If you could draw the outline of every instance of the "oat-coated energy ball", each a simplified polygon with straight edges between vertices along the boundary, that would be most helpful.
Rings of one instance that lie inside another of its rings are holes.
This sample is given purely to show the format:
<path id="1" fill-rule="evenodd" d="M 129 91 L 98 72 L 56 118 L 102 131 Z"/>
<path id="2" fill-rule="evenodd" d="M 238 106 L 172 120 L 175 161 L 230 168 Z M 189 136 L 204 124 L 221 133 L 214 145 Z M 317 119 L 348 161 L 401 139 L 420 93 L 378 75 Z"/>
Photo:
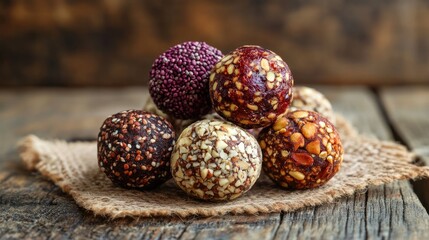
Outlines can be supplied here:
<path id="1" fill-rule="evenodd" d="M 293 87 L 293 96 L 292 101 L 289 107 L 288 111 L 302 110 L 313 111 L 318 113 L 329 120 L 333 124 L 335 125 L 335 115 L 331 104 L 327 98 L 323 94 L 316 90 L 312 88 L 300 86 Z"/>
<path id="2" fill-rule="evenodd" d="M 153 99 L 149 97 L 143 107 L 143 110 L 160 116 L 163 117 L 172 124 L 175 130 L 176 134 L 180 134 L 182 130 L 194 122 L 198 120 L 196 119 L 185 119 L 187 120 L 181 119 L 177 119 L 171 116 L 164 113 L 160 110 L 157 107 L 153 101 Z"/>
<path id="3" fill-rule="evenodd" d="M 210 77 L 210 96 L 215 110 L 222 116 L 228 120 L 244 128 L 256 128 L 265 127 L 271 125 L 279 115 L 285 112 L 290 103 L 292 95 L 293 78 L 290 70 L 287 64 L 278 55 L 271 51 L 257 46 L 242 46 L 222 58 L 215 66 L 212 70 Z"/>
<path id="4" fill-rule="evenodd" d="M 216 62 L 222 57 L 222 53 L 217 49 L 203 42 L 185 42 L 170 48 L 155 60 L 150 71 L 149 91 L 157 107 L 164 112 L 178 119 L 195 119 L 209 112 L 212 107 L 209 96 L 208 87 L 208 82 L 210 71 Z"/>
<path id="5" fill-rule="evenodd" d="M 273 126 L 265 129 L 259 135 L 258 140 L 263 153 L 263 168 L 265 172 L 274 182 L 283 187 L 289 189 L 303 189 L 314 188 L 323 185 L 337 173 L 343 160 L 343 150 L 340 138 L 335 128 L 328 120 L 317 113 L 303 110 L 299 110 L 290 113 L 278 119 Z"/>
<path id="6" fill-rule="evenodd" d="M 170 178 L 170 157 L 175 141 L 175 133 L 171 124 L 163 118 L 147 112 L 139 110 L 128 110 L 112 115 L 106 119 L 100 129 L 97 146 L 98 152 L 98 161 L 100 169 L 116 184 L 128 188 L 137 188 L 148 189 L 161 184 Z"/>
<path id="7" fill-rule="evenodd" d="M 240 196 L 247 191 L 253 186 L 260 174 L 262 161 L 262 154 L 256 139 L 244 130 L 228 122 L 216 120 L 201 120 L 190 125 L 180 135 L 174 148 L 171 159 L 171 169 L 173 177 L 178 186 L 190 195 L 203 200 L 219 201 L 224 200 L 231 200 Z"/>

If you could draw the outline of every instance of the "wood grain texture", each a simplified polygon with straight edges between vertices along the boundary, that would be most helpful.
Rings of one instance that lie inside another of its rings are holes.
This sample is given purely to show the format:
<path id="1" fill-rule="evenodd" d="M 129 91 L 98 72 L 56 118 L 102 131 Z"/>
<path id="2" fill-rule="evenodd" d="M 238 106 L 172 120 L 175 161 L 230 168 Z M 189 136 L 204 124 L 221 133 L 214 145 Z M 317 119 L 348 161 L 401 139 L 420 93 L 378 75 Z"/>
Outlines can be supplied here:
<path id="1" fill-rule="evenodd" d="M 389 119 L 400 136 L 416 154 L 424 159 L 426 165 L 429 165 L 429 137 L 428 133 L 429 125 L 429 86 L 416 86 L 414 87 L 402 87 L 382 88 L 380 92 L 381 99 L 386 109 Z"/>
<path id="2" fill-rule="evenodd" d="M 52 89 L 32 90 L 0 91 L 2 128 L 0 167 L 0 238 L 36 239 L 41 238 L 97 238 L 112 239 L 125 238 L 148 239 L 244 239 L 277 239 L 338 238 L 342 239 L 387 238 L 399 238 L 420 239 L 424 237 L 429 226 L 429 217 L 406 180 L 378 187 L 371 187 L 367 190 L 338 200 L 334 203 L 305 209 L 291 213 L 277 214 L 266 214 L 258 216 L 228 216 L 208 218 L 171 219 L 163 218 L 121 219 L 112 221 L 101 217 L 97 217 L 78 207 L 70 197 L 62 192 L 50 182 L 42 178 L 39 174 L 27 172 L 20 163 L 14 146 L 19 137 L 32 133 L 45 138 L 95 138 L 99 126 L 106 116 L 114 112 L 126 109 L 141 107 L 148 94 L 145 88 L 129 88 L 114 90 L 94 89 L 78 90 Z M 382 119 L 374 102 L 374 95 L 365 88 L 341 87 L 342 88 L 318 87 L 333 103 L 335 110 L 343 113 L 357 125 L 360 130 L 384 139 L 390 139 L 391 134 Z M 371 116 L 371 122 L 364 119 Z"/>
<path id="3" fill-rule="evenodd" d="M 13 86 L 27 85 L 84 86 L 105 86 L 142 85 L 147 83 L 149 69 L 155 58 L 164 51 L 175 44 L 189 40 L 205 41 L 226 53 L 244 44 L 259 44 L 280 54 L 289 64 L 296 79 L 306 83 L 353 83 L 364 84 L 427 83 L 429 74 L 429 3 L 423 0 L 365 1 L 338 0 L 334 1 L 260 1 L 256 0 L 244 1 L 177 0 L 121 1 L 108 0 L 88 1 L 71 1 L 28 0 L 24 1 L 0 1 L 0 85 Z"/>
<path id="4" fill-rule="evenodd" d="M 346 87 L 348 86 L 338 87 L 326 87 L 318 85 L 313 85 L 313 87 L 324 94 L 332 104 L 334 111 L 342 114 L 358 129 L 360 133 L 370 137 L 375 137 L 382 140 L 392 140 L 392 135 L 391 131 L 386 124 L 380 111 L 376 104 L 376 96 L 372 93 L 366 87 L 362 86 Z"/>
<path id="5" fill-rule="evenodd" d="M 380 91 L 381 100 L 385 107 L 388 119 L 395 130 L 398 136 L 417 156 L 420 163 L 429 166 L 429 90 L 429 86 L 409 86 L 411 87 L 392 88 L 382 88 Z M 429 180 L 421 180 L 413 183 L 414 187 L 424 206 L 429 210 Z"/>

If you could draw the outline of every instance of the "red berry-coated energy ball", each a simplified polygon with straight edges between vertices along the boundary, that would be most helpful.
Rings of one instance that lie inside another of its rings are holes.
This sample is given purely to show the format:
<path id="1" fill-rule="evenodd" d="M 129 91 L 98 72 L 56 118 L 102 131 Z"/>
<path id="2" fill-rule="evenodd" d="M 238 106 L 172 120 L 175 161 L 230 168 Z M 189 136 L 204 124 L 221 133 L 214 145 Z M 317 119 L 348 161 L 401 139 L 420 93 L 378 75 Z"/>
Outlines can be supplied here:
<path id="1" fill-rule="evenodd" d="M 171 177 L 170 170 L 170 158 L 173 147 L 175 143 L 175 133 L 171 124 L 163 118 L 154 114 L 139 110 L 129 110 L 117 113 L 107 118 L 102 125 L 99 133 L 97 146 L 99 167 L 114 184 L 129 188 L 138 188 L 147 189 L 155 187 L 163 183 Z"/>
<path id="2" fill-rule="evenodd" d="M 263 168 L 266 174 L 277 184 L 287 189 L 303 189 L 314 188 L 323 185 L 339 171 L 343 158 L 343 150 L 339 135 L 333 124 L 316 112 L 302 110 L 298 110 L 281 117 L 271 126 L 262 130 L 258 138 L 263 154 Z"/>
<path id="3" fill-rule="evenodd" d="M 180 135 L 174 148 L 171 158 L 171 169 L 173 177 L 177 185 L 189 195 L 200 199 L 214 201 L 231 200 L 239 197 L 246 192 L 254 185 L 260 174 L 262 166 L 262 154 L 257 141 L 252 135 L 236 125 L 223 121 L 206 119 L 194 123 L 187 127 Z"/>
<path id="4" fill-rule="evenodd" d="M 172 47 L 157 58 L 153 64 L 150 72 L 149 91 L 156 105 L 160 110 L 173 117 L 179 119 L 196 119 L 201 116 L 208 113 L 212 109 L 208 89 L 208 82 L 210 71 L 218 60 L 222 57 L 222 53 L 217 49 L 203 42 L 185 42 Z"/>
<path id="5" fill-rule="evenodd" d="M 223 57 L 215 66 L 212 70 L 210 77 L 210 95 L 215 111 L 228 120 L 244 128 L 257 128 L 269 126 L 273 123 L 279 115 L 284 114 L 291 101 L 292 94 L 293 78 L 290 70 L 287 64 L 278 55 L 271 51 L 257 46 L 242 46 Z"/>
<path id="6" fill-rule="evenodd" d="M 295 86 L 292 91 L 293 95 L 292 101 L 288 109 L 289 112 L 300 110 L 314 111 L 320 114 L 324 117 L 328 119 L 331 123 L 335 125 L 336 121 L 335 115 L 331 104 L 327 98 L 323 94 L 316 90 L 312 88 L 301 86 Z"/>

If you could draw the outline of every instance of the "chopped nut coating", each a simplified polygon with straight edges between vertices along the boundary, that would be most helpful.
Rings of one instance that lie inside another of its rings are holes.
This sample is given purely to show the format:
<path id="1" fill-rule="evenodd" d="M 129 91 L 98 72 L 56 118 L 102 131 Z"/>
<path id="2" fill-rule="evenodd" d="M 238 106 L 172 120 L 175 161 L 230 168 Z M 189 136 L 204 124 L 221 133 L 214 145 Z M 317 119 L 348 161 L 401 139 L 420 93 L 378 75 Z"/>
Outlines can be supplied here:
<path id="1" fill-rule="evenodd" d="M 227 122 L 216 120 L 202 120 L 192 124 L 185 129 L 179 137 L 176 145 L 173 150 L 171 161 L 171 172 L 176 183 L 179 187 L 192 196 L 200 199 L 214 201 L 231 200 L 240 196 L 250 189 L 259 177 L 262 166 L 262 153 L 258 143 L 252 135 L 239 127 Z"/>
<path id="2" fill-rule="evenodd" d="M 258 138 L 263 154 L 263 169 L 274 182 L 283 187 L 289 189 L 301 189 L 314 188 L 324 184 L 337 173 L 340 168 L 342 162 L 343 148 L 338 134 L 334 126 L 325 118 L 315 112 L 303 110 L 298 110 L 289 113 L 278 119 L 274 125 L 264 129 L 260 133 Z M 327 133 L 329 128 L 332 133 Z M 288 124 L 279 124 L 283 122 Z"/>

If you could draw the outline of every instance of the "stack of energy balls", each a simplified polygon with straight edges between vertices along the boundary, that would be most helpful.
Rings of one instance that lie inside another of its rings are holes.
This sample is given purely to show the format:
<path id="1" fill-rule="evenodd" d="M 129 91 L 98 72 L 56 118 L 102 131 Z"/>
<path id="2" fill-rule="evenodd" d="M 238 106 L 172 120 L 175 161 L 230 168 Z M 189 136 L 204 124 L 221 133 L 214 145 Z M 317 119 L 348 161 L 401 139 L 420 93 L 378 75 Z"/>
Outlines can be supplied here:
<path id="1" fill-rule="evenodd" d="M 323 185 L 337 173 L 343 160 L 343 150 L 338 132 L 335 128 L 335 118 L 329 101 L 320 93 L 313 89 L 305 87 L 293 87 L 294 80 L 288 65 L 275 53 L 262 47 L 251 45 L 242 46 L 225 55 L 215 48 L 203 42 L 185 42 L 169 49 L 154 61 L 150 75 L 149 89 L 151 97 L 144 110 L 128 110 L 113 115 L 106 119 L 101 127 L 98 139 L 98 160 L 100 168 L 115 184 L 129 188 L 149 189 L 158 186 L 172 177 L 177 185 L 189 195 L 198 199 L 214 201 L 231 200 L 240 197 L 252 187 L 259 177 L 262 169 L 277 185 L 289 190 L 314 188 Z"/>

